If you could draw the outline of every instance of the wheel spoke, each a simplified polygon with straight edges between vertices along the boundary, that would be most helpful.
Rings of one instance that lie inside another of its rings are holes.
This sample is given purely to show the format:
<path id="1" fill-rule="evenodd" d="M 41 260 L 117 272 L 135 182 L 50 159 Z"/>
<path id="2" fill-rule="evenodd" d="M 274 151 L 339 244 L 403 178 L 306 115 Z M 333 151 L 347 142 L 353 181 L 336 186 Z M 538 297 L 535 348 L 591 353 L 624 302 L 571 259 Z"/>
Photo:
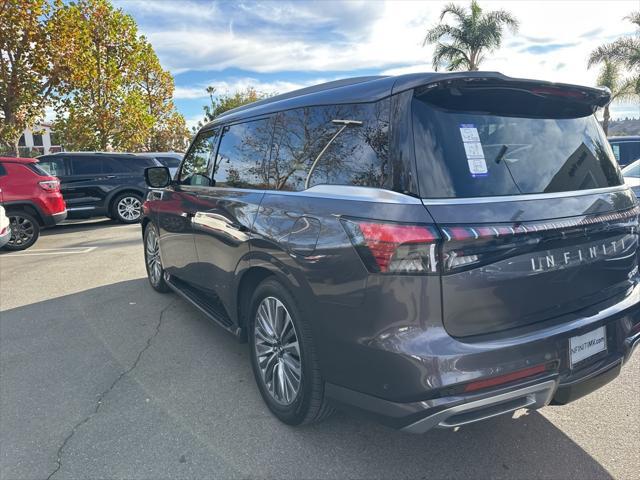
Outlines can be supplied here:
<path id="1" fill-rule="evenodd" d="M 300 390 L 302 375 L 301 358 L 297 334 L 294 323 L 285 305 L 278 299 L 274 297 L 266 297 L 260 303 L 256 311 L 253 333 L 254 337 L 254 350 L 261 377 L 266 390 L 275 401 L 285 406 L 295 402 Z"/>

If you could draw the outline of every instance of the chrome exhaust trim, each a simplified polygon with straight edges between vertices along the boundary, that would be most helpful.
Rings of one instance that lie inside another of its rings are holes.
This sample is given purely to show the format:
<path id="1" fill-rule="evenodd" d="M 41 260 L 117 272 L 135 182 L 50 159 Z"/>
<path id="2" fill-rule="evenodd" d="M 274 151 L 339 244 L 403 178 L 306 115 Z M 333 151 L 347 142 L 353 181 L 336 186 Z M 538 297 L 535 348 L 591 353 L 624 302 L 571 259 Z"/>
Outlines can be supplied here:
<path id="1" fill-rule="evenodd" d="M 537 409 L 546 405 L 551 401 L 557 385 L 554 379 L 520 389 L 492 396 L 451 407 L 419 420 L 403 428 L 404 432 L 420 434 L 437 427 L 442 428 L 452 428 L 473 423 L 500 415 L 512 412 L 521 408 Z"/>

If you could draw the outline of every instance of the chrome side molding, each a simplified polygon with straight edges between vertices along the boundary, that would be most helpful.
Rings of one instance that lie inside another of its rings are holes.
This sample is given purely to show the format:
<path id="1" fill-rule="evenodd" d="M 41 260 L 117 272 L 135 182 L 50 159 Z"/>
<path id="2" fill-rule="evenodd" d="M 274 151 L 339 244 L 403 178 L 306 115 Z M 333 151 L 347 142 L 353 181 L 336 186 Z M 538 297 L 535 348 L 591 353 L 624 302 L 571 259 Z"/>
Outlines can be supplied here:
<path id="1" fill-rule="evenodd" d="M 617 186 L 586 190 L 548 193 L 526 194 L 479 197 L 457 198 L 423 198 L 422 203 L 427 206 L 446 205 L 480 204 L 532 200 L 540 200 L 562 198 L 619 192 L 627 191 L 633 193 L 628 185 L 621 185 Z"/>

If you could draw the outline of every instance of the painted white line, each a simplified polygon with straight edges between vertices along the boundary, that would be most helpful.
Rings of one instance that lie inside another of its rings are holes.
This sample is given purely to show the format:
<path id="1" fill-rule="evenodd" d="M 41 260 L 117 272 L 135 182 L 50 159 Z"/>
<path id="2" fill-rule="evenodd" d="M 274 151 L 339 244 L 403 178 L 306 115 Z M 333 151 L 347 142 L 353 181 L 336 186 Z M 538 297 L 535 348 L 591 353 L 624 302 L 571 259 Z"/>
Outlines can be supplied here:
<path id="1" fill-rule="evenodd" d="M 88 253 L 96 249 L 98 247 L 63 247 L 55 249 L 39 249 L 30 251 L 18 252 L 11 253 L 2 255 L 2 257 L 32 256 L 58 255 L 73 254 L 79 254 Z"/>

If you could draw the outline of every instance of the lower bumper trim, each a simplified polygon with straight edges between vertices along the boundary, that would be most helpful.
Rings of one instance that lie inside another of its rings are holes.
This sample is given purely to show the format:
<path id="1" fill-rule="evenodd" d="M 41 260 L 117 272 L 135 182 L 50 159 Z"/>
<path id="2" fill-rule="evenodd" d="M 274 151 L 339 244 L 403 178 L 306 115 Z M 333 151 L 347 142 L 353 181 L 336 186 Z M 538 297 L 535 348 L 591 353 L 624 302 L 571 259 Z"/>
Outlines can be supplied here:
<path id="1" fill-rule="evenodd" d="M 521 408 L 537 409 L 546 405 L 550 402 L 556 387 L 556 380 L 550 380 L 539 384 L 465 403 L 442 410 L 434 414 L 421 419 L 401 429 L 409 433 L 421 434 L 435 427 L 451 428 L 472 423 L 515 411 Z"/>
<path id="2" fill-rule="evenodd" d="M 582 378 L 570 383 L 563 383 L 559 385 L 553 399 L 553 404 L 559 405 L 563 405 L 578 399 L 600 388 L 616 378 L 621 371 L 623 363 L 621 359 L 612 364 L 610 364 L 593 373 L 586 378 Z"/>

